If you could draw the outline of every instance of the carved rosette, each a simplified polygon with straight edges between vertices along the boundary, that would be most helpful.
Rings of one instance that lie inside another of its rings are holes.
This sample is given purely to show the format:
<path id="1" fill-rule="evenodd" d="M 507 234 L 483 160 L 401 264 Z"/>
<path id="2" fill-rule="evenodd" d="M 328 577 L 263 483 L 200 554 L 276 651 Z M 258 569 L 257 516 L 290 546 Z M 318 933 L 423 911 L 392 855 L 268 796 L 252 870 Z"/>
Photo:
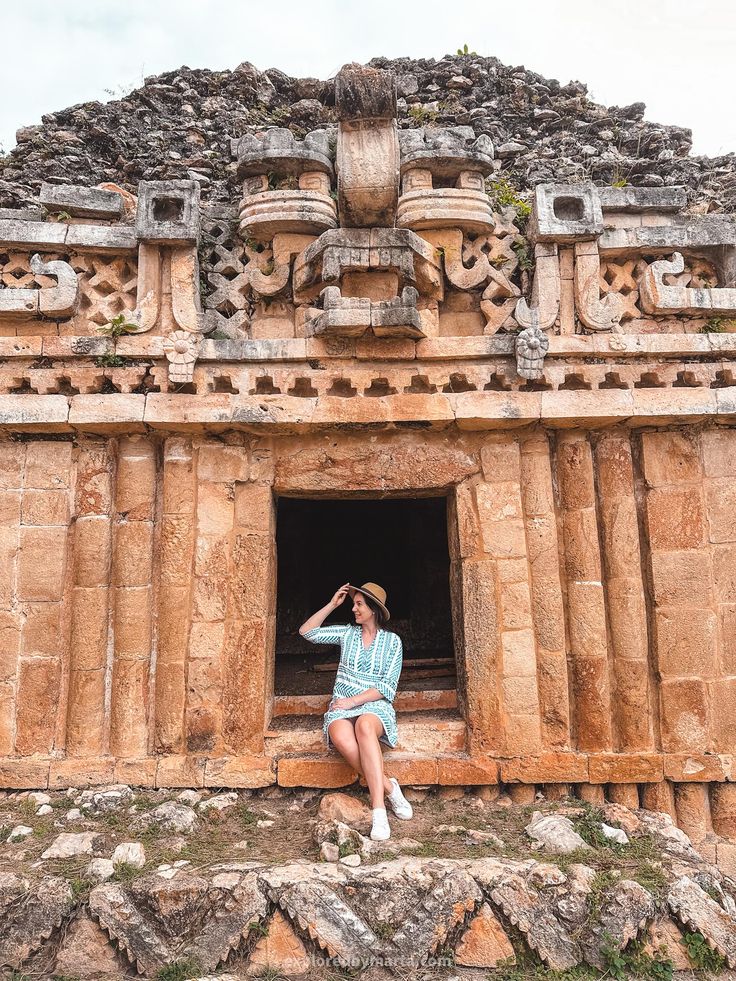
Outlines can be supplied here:
<path id="1" fill-rule="evenodd" d="M 199 339 L 198 335 L 182 330 L 175 330 L 163 340 L 163 348 L 169 364 L 169 379 L 171 383 L 177 384 L 190 383 L 193 379 L 193 371 L 199 351 Z"/>

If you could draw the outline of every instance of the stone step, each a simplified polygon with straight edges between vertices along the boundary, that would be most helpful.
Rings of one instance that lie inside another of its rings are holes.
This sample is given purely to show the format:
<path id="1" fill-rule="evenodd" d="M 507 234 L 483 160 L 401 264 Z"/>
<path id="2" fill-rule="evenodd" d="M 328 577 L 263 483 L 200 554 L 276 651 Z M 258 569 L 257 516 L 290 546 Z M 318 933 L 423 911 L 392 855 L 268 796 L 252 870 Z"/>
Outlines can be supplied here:
<path id="1" fill-rule="evenodd" d="M 397 712 L 399 739 L 396 752 L 431 756 L 461 752 L 465 749 L 466 724 L 455 709 L 444 709 L 431 712 L 427 711 Z M 273 757 L 302 754 L 324 755 L 328 753 L 323 741 L 321 716 L 287 716 L 275 718 L 265 734 L 265 753 Z"/>
<path id="2" fill-rule="evenodd" d="M 438 690 L 407 690 L 397 693 L 394 705 L 397 712 L 432 711 L 457 708 L 457 691 L 453 689 L 440 689 Z M 327 709 L 331 696 L 327 694 L 315 694 L 311 695 L 280 695 L 274 697 L 273 718 L 296 715 L 317 715 L 322 716 Z"/>

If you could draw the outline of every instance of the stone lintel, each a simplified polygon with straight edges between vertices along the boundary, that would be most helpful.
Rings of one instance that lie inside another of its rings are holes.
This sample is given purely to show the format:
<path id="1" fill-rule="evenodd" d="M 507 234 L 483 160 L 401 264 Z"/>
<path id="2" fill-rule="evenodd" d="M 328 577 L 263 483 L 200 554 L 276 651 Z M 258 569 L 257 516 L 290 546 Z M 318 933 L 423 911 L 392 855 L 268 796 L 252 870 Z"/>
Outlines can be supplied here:
<path id="1" fill-rule="evenodd" d="M 687 202 L 685 189 L 681 187 L 648 188 L 644 187 L 599 187 L 598 192 L 600 199 L 603 213 L 612 212 L 622 213 L 679 212 L 685 209 Z"/>
<path id="2" fill-rule="evenodd" d="M 329 430 L 333 426 L 391 426 L 396 422 L 430 422 L 436 429 L 455 424 L 463 431 L 504 430 L 541 423 L 552 428 L 594 428 L 617 424 L 632 426 L 711 420 L 730 422 L 736 417 L 736 399 L 730 390 L 672 388 L 664 405 L 660 389 L 588 391 L 439 393 L 422 396 L 417 403 L 403 395 L 387 396 L 380 399 L 338 399 L 328 396 L 309 398 L 286 395 L 245 396 L 222 393 L 195 396 L 181 393 L 118 394 L 82 394 L 70 397 L 62 395 L 13 394 L 0 396 L 0 430 L 46 432 L 71 431 L 117 432 L 150 428 L 175 431 L 218 431 L 235 428 L 255 432 L 292 433 Z"/>
<path id="3" fill-rule="evenodd" d="M 122 196 L 114 191 L 75 185 L 55 185 L 44 182 L 41 186 L 39 197 L 40 203 L 48 213 L 59 212 L 66 212 L 71 216 L 115 220 L 122 217 L 124 210 L 124 202 Z"/>
<path id="4" fill-rule="evenodd" d="M 198 357 L 199 362 L 266 363 L 281 364 L 318 359 L 322 361 L 353 359 L 364 361 L 471 361 L 513 357 L 514 336 L 497 335 L 490 337 L 454 337 L 396 341 L 372 338 L 364 351 L 349 339 L 290 338 L 286 339 L 229 340 L 207 339 L 202 342 Z M 709 355 L 727 356 L 736 354 L 736 333 L 707 333 L 703 334 L 560 335 L 551 337 L 547 360 L 594 357 L 620 361 L 658 358 L 675 359 Z M 32 357 L 77 358 L 112 353 L 112 343 L 108 338 L 91 336 L 29 335 L 25 337 L 0 337 L 0 357 L 11 359 Z M 126 357 L 163 358 L 163 338 L 159 336 L 122 336 L 117 340 L 116 353 Z"/>
<path id="5" fill-rule="evenodd" d="M 136 251 L 138 243 L 134 230 L 126 226 L 71 225 L 61 222 L 43 222 L 24 220 L 0 219 L 0 244 L 4 248 L 13 248 L 21 250 L 32 250 L 58 251 L 64 249 L 118 253 L 126 253 Z"/>
<path id="6" fill-rule="evenodd" d="M 736 220 L 732 216 L 718 215 L 708 215 L 689 219 L 686 223 L 655 226 L 647 226 L 605 229 L 599 240 L 599 249 L 602 257 L 639 252 L 665 254 L 680 250 L 702 250 L 736 245 Z"/>

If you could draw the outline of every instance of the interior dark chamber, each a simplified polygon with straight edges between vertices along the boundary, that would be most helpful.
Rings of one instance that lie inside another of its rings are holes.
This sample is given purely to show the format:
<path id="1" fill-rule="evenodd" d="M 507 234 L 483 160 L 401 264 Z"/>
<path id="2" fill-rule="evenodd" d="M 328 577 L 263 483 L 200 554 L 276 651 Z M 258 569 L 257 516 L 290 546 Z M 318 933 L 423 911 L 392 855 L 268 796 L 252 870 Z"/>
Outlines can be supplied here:
<path id="1" fill-rule="evenodd" d="M 447 531 L 447 498 L 348 500 L 279 498 L 277 516 L 278 580 L 275 695 L 293 695 L 331 692 L 335 670 L 315 671 L 315 666 L 338 661 L 339 647 L 309 644 L 297 633 L 302 622 L 328 602 L 341 583 L 360 585 L 371 580 L 385 587 L 391 618 L 387 626 L 402 637 L 405 667 L 400 682 L 400 690 L 451 688 L 456 685 L 452 638 Z M 352 601 L 349 597 L 324 623 L 353 623 Z M 442 663 L 411 665 L 406 661 L 442 659 Z"/>

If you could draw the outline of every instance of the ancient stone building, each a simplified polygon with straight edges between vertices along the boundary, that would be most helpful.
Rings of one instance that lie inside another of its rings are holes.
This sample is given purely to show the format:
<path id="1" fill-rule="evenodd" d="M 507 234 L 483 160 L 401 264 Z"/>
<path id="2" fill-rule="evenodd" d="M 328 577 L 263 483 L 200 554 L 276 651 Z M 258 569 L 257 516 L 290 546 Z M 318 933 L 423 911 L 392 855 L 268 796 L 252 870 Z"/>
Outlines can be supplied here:
<path id="1" fill-rule="evenodd" d="M 0 214 L 0 627 L 0 786 L 39 788 L 119 781 L 144 786 L 341 786 L 356 776 L 321 744 L 321 721 L 334 675 L 335 652 L 303 644 L 296 628 L 346 580 L 385 582 L 406 659 L 398 699 L 400 745 L 385 756 L 391 773 L 410 785 L 507 783 L 515 800 L 532 799 L 536 787 L 671 811 L 685 827 L 708 825 L 732 835 L 736 696 L 736 223 L 730 215 L 685 213 L 686 193 L 676 186 L 597 186 L 588 181 L 537 183 L 525 229 L 515 208 L 499 202 L 494 141 L 466 126 L 397 128 L 395 79 L 389 72 L 352 66 L 335 79 L 335 125 L 304 132 L 256 127 L 231 143 L 240 201 L 202 202 L 197 180 L 140 180 L 135 195 L 115 185 L 42 184 L 37 204 Z"/>

